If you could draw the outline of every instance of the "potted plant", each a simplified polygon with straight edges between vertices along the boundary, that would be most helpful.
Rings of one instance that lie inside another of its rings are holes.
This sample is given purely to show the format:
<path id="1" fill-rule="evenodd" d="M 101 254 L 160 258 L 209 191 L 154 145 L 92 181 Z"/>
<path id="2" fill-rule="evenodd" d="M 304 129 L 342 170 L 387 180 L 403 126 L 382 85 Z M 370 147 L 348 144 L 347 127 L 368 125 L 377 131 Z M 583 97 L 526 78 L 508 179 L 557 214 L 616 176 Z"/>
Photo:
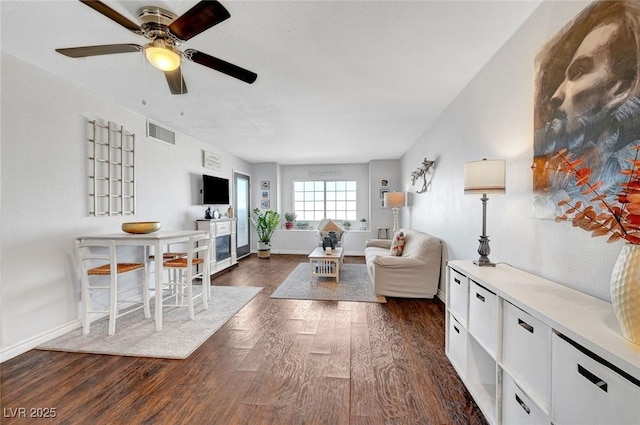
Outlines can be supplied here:
<path id="1" fill-rule="evenodd" d="M 342 223 L 344 228 L 346 229 L 344 230 L 349 230 L 351 226 L 351 223 L 348 221 L 343 221 L 343 223 Z"/>
<path id="2" fill-rule="evenodd" d="M 366 222 L 367 222 L 366 218 L 361 218 L 360 221 L 360 230 L 366 230 Z"/>
<path id="3" fill-rule="evenodd" d="M 257 246 L 259 258 L 270 258 L 270 240 L 273 233 L 277 228 L 280 222 L 281 217 L 279 213 L 271 210 L 262 211 L 258 208 L 253 208 L 253 215 L 251 218 L 251 223 L 257 232 L 258 238 Z"/>
<path id="4" fill-rule="evenodd" d="M 593 237 L 609 236 L 607 242 L 626 241 L 614 266 L 610 282 L 611 299 L 614 312 L 621 327 L 623 336 L 636 344 L 640 344 L 640 311 L 637 306 L 640 293 L 640 277 L 637 270 L 637 265 L 640 258 L 640 145 L 632 147 L 635 155 L 628 159 L 628 168 L 623 168 L 620 172 L 624 179 L 620 182 L 608 193 L 606 189 L 602 189 L 602 180 L 592 181 L 592 170 L 583 164 L 583 158 L 574 159 L 566 148 L 559 150 L 552 159 L 556 165 L 553 171 L 566 174 L 579 191 L 570 197 L 557 203 L 565 210 L 560 216 L 556 217 L 556 221 L 571 221 L 573 227 L 578 227 L 591 233 Z"/>
<path id="5" fill-rule="evenodd" d="M 284 214 L 284 216 L 286 221 L 285 226 L 286 229 L 290 229 L 293 228 L 294 222 L 297 216 L 296 213 L 290 212 L 288 212 Z"/>

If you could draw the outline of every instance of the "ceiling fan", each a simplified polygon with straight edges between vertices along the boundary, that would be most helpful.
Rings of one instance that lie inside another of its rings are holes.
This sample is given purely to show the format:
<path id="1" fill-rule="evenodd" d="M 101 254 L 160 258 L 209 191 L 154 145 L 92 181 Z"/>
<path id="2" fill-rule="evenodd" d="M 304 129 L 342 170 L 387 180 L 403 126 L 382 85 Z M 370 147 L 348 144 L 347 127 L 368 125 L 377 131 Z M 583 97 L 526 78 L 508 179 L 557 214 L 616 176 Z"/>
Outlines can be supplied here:
<path id="1" fill-rule="evenodd" d="M 257 74 L 194 49 L 178 50 L 177 46 L 230 17 L 229 12 L 217 1 L 201 1 L 181 16 L 156 6 L 146 6 L 139 9 L 137 13 L 138 25 L 99 0 L 80 0 L 81 2 L 114 21 L 135 34 L 144 36 L 150 41 L 143 46 L 135 44 L 113 44 L 55 49 L 59 53 L 73 58 L 144 51 L 147 60 L 155 67 L 164 72 L 172 94 L 186 94 L 187 90 L 181 70 L 181 63 L 183 58 L 215 70 L 250 84 L 256 80 Z"/>

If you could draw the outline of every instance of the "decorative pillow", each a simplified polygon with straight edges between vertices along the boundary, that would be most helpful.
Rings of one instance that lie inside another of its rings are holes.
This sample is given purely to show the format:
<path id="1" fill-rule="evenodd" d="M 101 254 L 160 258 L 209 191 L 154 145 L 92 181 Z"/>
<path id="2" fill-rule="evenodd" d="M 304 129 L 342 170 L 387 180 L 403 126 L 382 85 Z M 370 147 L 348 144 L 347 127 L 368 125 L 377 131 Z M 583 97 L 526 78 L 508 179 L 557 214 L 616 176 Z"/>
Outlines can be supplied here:
<path id="1" fill-rule="evenodd" d="M 390 249 L 390 255 L 393 256 L 402 256 L 402 254 L 405 242 L 405 236 L 403 232 L 399 232 L 394 235 L 392 243 Z"/>

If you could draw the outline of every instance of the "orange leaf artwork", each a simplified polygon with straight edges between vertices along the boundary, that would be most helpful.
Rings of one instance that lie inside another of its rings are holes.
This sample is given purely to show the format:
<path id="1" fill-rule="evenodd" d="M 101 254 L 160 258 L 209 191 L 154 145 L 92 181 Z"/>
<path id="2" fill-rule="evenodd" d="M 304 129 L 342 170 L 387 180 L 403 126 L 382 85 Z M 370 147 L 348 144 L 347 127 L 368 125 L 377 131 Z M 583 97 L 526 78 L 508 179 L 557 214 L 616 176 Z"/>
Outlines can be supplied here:
<path id="1" fill-rule="evenodd" d="M 575 186 L 580 189 L 580 195 L 590 195 L 589 202 L 593 205 L 583 205 L 582 200 L 569 198 L 561 201 L 556 205 L 564 208 L 564 213 L 556 218 L 556 222 L 571 221 L 573 226 L 591 232 L 593 237 L 609 235 L 608 243 L 615 242 L 622 239 L 632 244 L 640 244 L 640 144 L 632 148 L 636 151 L 634 158 L 628 161 L 631 165 L 631 169 L 624 169 L 619 172 L 625 177 L 625 181 L 619 184 L 614 202 L 608 199 L 605 193 L 598 193 L 604 183 L 600 180 L 591 183 L 592 171 L 589 167 L 584 166 L 581 159 L 575 160 L 571 159 L 571 154 L 565 149 L 557 151 L 553 158 L 561 160 L 555 171 L 569 175 L 575 180 Z M 600 209 L 597 213 L 594 205 Z"/>

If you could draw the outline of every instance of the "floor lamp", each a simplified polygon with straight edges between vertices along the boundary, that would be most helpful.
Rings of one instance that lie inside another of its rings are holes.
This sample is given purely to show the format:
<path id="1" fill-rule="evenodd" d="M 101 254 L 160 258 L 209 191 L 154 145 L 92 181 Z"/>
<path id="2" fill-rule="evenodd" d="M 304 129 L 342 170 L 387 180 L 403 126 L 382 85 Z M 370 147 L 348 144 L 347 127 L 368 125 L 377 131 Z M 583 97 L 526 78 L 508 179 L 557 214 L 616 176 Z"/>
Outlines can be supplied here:
<path id="1" fill-rule="evenodd" d="M 487 193 L 502 194 L 506 193 L 506 186 L 505 182 L 506 168 L 504 160 L 485 160 L 469 162 L 464 165 L 464 194 L 482 194 L 481 200 L 483 209 L 482 218 L 482 234 L 479 240 L 480 244 L 478 250 L 480 257 L 473 263 L 479 266 L 496 266 L 487 258 L 490 253 L 489 240 L 486 234 L 486 205 L 488 200 Z"/>
<path id="2" fill-rule="evenodd" d="M 399 229 L 399 208 L 406 206 L 407 197 L 405 192 L 388 192 L 384 194 L 384 200 L 385 206 L 392 209 L 393 216 L 394 220 L 393 231 L 394 235 Z"/>

